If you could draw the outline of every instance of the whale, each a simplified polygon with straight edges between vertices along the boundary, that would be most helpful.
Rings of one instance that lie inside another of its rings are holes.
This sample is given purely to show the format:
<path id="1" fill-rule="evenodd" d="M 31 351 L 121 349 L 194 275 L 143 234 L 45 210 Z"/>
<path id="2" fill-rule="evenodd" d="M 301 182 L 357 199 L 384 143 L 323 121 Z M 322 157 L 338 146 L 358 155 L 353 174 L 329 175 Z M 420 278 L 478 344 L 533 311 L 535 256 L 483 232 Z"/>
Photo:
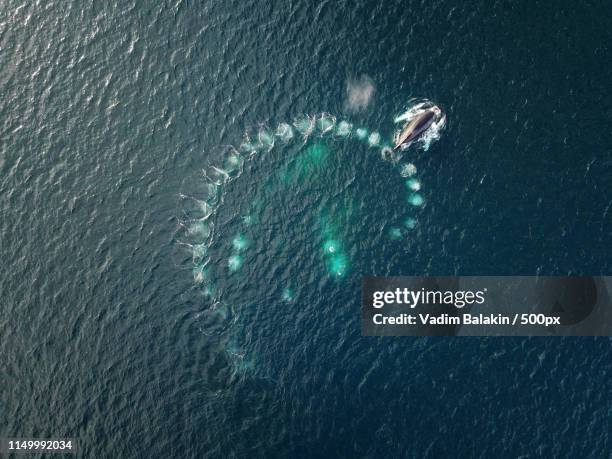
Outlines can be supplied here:
<path id="1" fill-rule="evenodd" d="M 439 121 L 442 116 L 442 111 L 437 107 L 432 107 L 417 115 L 409 122 L 405 126 L 397 138 L 395 146 L 393 150 L 395 151 L 399 149 L 404 145 L 409 143 L 416 139 L 429 129 L 433 123 Z"/>

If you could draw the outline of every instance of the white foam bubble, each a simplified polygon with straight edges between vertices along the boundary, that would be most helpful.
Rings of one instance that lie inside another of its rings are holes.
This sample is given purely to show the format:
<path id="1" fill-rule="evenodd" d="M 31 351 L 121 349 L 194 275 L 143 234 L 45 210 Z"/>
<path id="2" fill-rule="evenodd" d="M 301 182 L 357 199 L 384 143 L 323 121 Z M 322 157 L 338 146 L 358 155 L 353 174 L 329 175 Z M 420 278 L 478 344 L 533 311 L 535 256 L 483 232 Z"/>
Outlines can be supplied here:
<path id="1" fill-rule="evenodd" d="M 340 136 L 341 137 L 346 137 L 350 135 L 352 131 L 353 127 L 352 124 L 346 121 L 341 121 L 337 126 L 336 131 L 336 135 Z"/>
<path id="2" fill-rule="evenodd" d="M 201 244 L 194 244 L 192 247 L 192 255 L 194 260 L 200 260 L 206 257 L 208 248 L 207 244 L 203 243 L 199 243 Z"/>
<path id="3" fill-rule="evenodd" d="M 419 180 L 415 179 L 411 179 L 407 180 L 406 184 L 409 189 L 413 191 L 419 191 L 421 188 L 421 184 Z"/>
<path id="4" fill-rule="evenodd" d="M 244 161 L 241 155 L 236 151 L 231 151 L 227 156 L 225 161 L 224 170 L 226 170 L 231 177 L 235 177 L 241 173 Z"/>
<path id="5" fill-rule="evenodd" d="M 199 284 L 204 282 L 206 275 L 204 266 L 200 265 L 196 265 L 193 270 L 193 272 L 194 282 Z"/>
<path id="6" fill-rule="evenodd" d="M 405 178 L 408 177 L 414 176 L 416 174 L 417 170 L 415 165 L 411 163 L 406 163 L 401 166 L 400 171 L 400 175 Z"/>
<path id="7" fill-rule="evenodd" d="M 204 180 L 210 184 L 213 184 L 217 186 L 221 186 L 227 182 L 230 178 L 229 173 L 225 170 L 221 168 L 214 166 L 210 166 L 204 173 Z"/>
<path id="8" fill-rule="evenodd" d="M 264 128 L 263 128 L 259 131 L 258 135 L 258 139 L 260 144 L 262 148 L 266 150 L 270 150 L 274 145 L 274 137 L 271 132 Z"/>
<path id="9" fill-rule="evenodd" d="M 388 161 L 392 159 L 393 151 L 390 147 L 386 146 L 385 146 L 381 148 L 381 155 L 382 159 Z"/>
<path id="10" fill-rule="evenodd" d="M 410 195 L 409 194 L 408 201 L 409 203 L 414 206 L 422 206 L 424 203 L 424 198 L 418 193 L 414 193 Z"/>
<path id="11" fill-rule="evenodd" d="M 288 124 L 286 123 L 280 123 L 277 128 L 275 135 L 279 138 L 285 143 L 290 141 L 294 136 L 293 128 Z"/>
<path id="12" fill-rule="evenodd" d="M 251 154 L 251 155 L 257 152 L 257 145 L 249 140 L 246 140 L 240 145 L 239 150 L 242 152 Z"/>
<path id="13" fill-rule="evenodd" d="M 317 121 L 317 127 L 321 134 L 325 134 L 332 130 L 334 128 L 335 122 L 336 122 L 335 117 L 332 116 L 327 114 L 323 114 Z"/>
<path id="14" fill-rule="evenodd" d="M 296 129 L 304 136 L 307 136 L 311 134 L 314 128 L 314 120 L 308 116 L 304 116 L 296 119 L 293 124 Z"/>
<path id="15" fill-rule="evenodd" d="M 189 234 L 194 237 L 205 239 L 209 237 L 211 233 L 211 225 L 203 221 L 196 221 L 192 222 L 188 229 Z"/>
<path id="16" fill-rule="evenodd" d="M 381 138 L 380 134 L 378 132 L 374 132 L 370 134 L 368 138 L 368 142 L 370 146 L 375 147 L 379 145 Z"/>
<path id="17" fill-rule="evenodd" d="M 214 205 L 218 201 L 221 191 L 221 187 L 214 183 L 207 183 L 206 188 L 204 194 L 204 198 L 209 204 Z"/>
<path id="18" fill-rule="evenodd" d="M 210 217 L 215 207 L 211 205 L 207 202 L 202 200 L 195 200 L 202 214 L 199 218 L 201 220 L 205 220 Z"/>
<path id="19" fill-rule="evenodd" d="M 242 267 L 244 261 L 242 257 L 239 255 L 235 254 L 231 256 L 228 259 L 227 265 L 230 271 L 236 271 Z"/>

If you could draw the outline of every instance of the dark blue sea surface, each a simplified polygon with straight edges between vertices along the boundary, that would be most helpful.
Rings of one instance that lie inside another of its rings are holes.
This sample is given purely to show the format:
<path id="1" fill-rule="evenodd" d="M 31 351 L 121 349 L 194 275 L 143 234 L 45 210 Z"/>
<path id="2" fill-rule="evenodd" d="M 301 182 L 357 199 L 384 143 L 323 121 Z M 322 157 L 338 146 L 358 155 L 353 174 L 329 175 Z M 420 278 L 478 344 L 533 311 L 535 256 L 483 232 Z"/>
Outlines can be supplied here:
<path id="1" fill-rule="evenodd" d="M 362 275 L 612 275 L 612 128 L 612 9 L 608 2 L 311 1 L 4 1 L 0 15 L 0 437 L 73 437 L 83 457 L 611 457 L 612 353 L 610 338 L 366 338 L 360 336 L 360 283 Z M 407 205 L 405 178 L 366 141 L 330 136 L 280 142 L 249 158 L 240 144 L 306 115 L 350 122 L 389 142 L 396 127 L 393 121 L 416 97 L 442 105 L 448 120 L 437 142 L 407 154 L 418 171 L 424 206 Z M 202 199 L 210 166 L 224 167 L 234 147 L 240 154 L 242 173 L 221 186 L 207 237 L 194 230 L 185 200 Z M 351 104 L 351 87 L 367 82 L 363 103 Z M 193 252 L 201 236 L 207 265 L 199 265 Z M 408 217 L 418 222 L 413 230 L 403 224 Z M 333 241 L 334 256 L 325 255 Z"/>

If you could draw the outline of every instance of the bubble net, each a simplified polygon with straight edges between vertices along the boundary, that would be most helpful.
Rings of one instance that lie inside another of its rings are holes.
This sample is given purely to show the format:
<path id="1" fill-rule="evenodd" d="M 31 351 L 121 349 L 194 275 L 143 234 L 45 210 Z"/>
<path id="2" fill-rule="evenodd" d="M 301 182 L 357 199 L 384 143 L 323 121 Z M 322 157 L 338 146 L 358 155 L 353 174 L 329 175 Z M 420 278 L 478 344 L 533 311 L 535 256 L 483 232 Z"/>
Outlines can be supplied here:
<path id="1" fill-rule="evenodd" d="M 209 250 L 215 236 L 216 213 L 223 202 L 224 193 L 228 186 L 242 175 L 247 164 L 279 145 L 298 143 L 305 144 L 308 139 L 330 137 L 342 140 L 354 139 L 379 152 L 381 159 L 392 164 L 405 181 L 406 203 L 408 207 L 423 207 L 426 201 L 422 191 L 422 183 L 417 176 L 417 168 L 413 162 L 405 161 L 403 149 L 394 152 L 391 142 L 385 140 L 379 132 L 370 130 L 362 126 L 355 126 L 350 120 L 339 120 L 331 114 L 324 113 L 313 116 L 298 116 L 292 123 L 281 122 L 275 128 L 261 127 L 251 134 L 245 134 L 243 142 L 237 147 L 226 146 L 221 164 L 210 166 L 202 172 L 202 191 L 198 196 L 181 195 L 183 213 L 179 218 L 184 236 L 180 242 L 190 250 L 193 281 L 203 288 L 204 293 L 212 297 L 215 293 L 213 270 L 224 265 L 227 274 L 231 274 L 242 270 L 250 245 L 249 230 L 256 218 L 256 211 L 242 215 L 242 231 L 232 236 L 228 254 L 224 262 L 209 258 Z M 349 257 L 344 251 L 342 242 L 331 226 L 323 222 L 322 251 L 328 274 L 334 277 L 343 277 L 349 269 Z M 280 174 L 281 179 L 289 182 L 305 178 L 330 154 L 327 147 L 320 143 L 312 143 L 290 166 L 283 169 Z M 388 238 L 399 241 L 418 226 L 417 219 L 412 215 L 407 215 L 404 220 L 388 230 Z M 445 123 L 445 116 L 418 139 L 421 149 L 427 150 L 433 140 L 437 140 Z M 413 105 L 394 119 L 395 124 L 406 123 L 432 105 L 427 102 L 420 102 Z M 294 298 L 289 289 L 283 293 L 283 299 Z"/>
<path id="2" fill-rule="evenodd" d="M 404 184 L 405 206 L 404 216 L 389 225 L 382 236 L 397 243 L 407 239 L 419 227 L 415 210 L 425 206 L 426 201 L 416 164 L 405 159 L 407 148 L 393 149 L 393 143 L 378 132 L 326 113 L 297 116 L 292 122 L 280 122 L 274 127 L 262 126 L 244 135 L 243 141 L 236 146 L 224 146 L 219 163 L 205 168 L 197 180 L 196 192 L 191 188 L 179 196 L 180 204 L 178 242 L 188 256 L 189 269 L 195 289 L 208 299 L 206 313 L 213 323 L 230 324 L 236 320 L 235 308 L 230 304 L 223 285 L 217 285 L 219 280 L 244 278 L 240 274 L 258 253 L 257 244 L 266 219 L 262 205 L 256 199 L 237 211 L 232 226 L 218 218 L 228 191 L 239 178 L 256 167 L 258 159 L 277 149 L 298 151 L 286 164 L 275 170 L 273 179 L 288 189 L 328 169 L 332 154 L 325 138 L 343 142 L 359 142 L 396 170 Z M 351 271 L 351 252 L 339 228 L 344 226 L 333 219 L 331 213 L 327 211 L 318 216 L 318 245 L 321 274 L 333 281 L 342 281 Z M 233 360 L 235 371 L 253 371 L 254 360 L 248 358 L 234 339 L 230 339 L 225 346 L 226 354 Z M 445 124 L 444 117 L 414 143 L 414 149 L 427 150 L 432 142 L 438 139 Z M 393 120 L 400 127 L 432 105 L 428 101 L 414 102 Z M 279 304 L 290 304 L 296 301 L 297 290 L 291 285 L 285 285 L 276 293 Z M 272 188 L 270 193 L 278 192 L 279 188 Z"/>

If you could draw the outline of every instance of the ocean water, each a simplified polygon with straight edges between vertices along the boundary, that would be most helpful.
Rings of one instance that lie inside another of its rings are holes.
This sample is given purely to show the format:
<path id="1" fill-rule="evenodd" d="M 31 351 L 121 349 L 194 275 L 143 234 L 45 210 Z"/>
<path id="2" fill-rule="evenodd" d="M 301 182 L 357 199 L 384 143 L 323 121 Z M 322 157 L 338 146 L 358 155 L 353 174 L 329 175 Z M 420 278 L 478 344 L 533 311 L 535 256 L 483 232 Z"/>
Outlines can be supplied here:
<path id="1" fill-rule="evenodd" d="M 308 2 L 68 1 L 22 2 L 7 0 L 0 10 L 0 437 L 76 437 L 82 457 L 610 457 L 610 339 L 364 338 L 359 335 L 360 278 L 364 275 L 521 275 L 612 274 L 612 184 L 610 7 L 607 3 L 533 2 Z M 442 105 L 448 122 L 430 146 L 414 145 L 396 163 L 380 154 L 397 127 L 392 120 L 414 105 L 416 98 Z M 220 183 L 214 207 L 209 206 L 210 183 Z M 295 135 L 290 139 L 276 132 L 285 122 Z M 351 135 L 343 136 L 340 122 L 352 123 Z M 224 171 L 211 178 L 211 165 Z"/>

